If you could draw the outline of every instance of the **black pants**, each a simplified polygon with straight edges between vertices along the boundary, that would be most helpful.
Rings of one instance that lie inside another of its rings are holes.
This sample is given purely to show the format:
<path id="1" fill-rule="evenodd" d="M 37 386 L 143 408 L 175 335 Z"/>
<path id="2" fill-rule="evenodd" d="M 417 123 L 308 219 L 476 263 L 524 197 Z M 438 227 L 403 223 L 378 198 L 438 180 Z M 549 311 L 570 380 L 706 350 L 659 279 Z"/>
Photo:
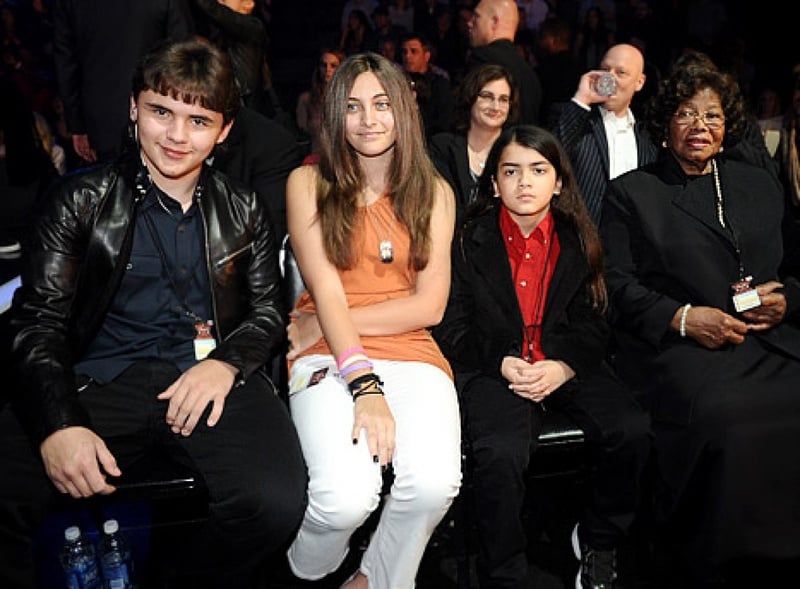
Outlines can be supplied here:
<path id="1" fill-rule="evenodd" d="M 542 426 L 542 409 L 540 405 L 512 394 L 505 381 L 478 375 L 466 383 L 460 391 L 465 434 L 471 444 L 473 469 L 472 473 L 480 546 L 478 572 L 481 589 L 527 587 L 526 535 L 521 517 L 526 493 L 527 469 Z M 590 466 L 587 495 L 580 523 L 580 539 L 596 549 L 613 549 L 628 531 L 637 510 L 642 475 L 649 456 L 652 443 L 648 416 L 637 404 L 628 390 L 610 375 L 602 374 L 586 381 L 567 383 L 545 400 L 545 407 L 558 408 L 570 416 L 584 431 Z"/>
<path id="2" fill-rule="evenodd" d="M 172 434 L 165 421 L 167 403 L 155 397 L 181 374 L 171 363 L 145 362 L 133 365 L 112 382 L 102 386 L 90 383 L 79 395 L 90 415 L 94 431 L 103 438 L 122 470 L 156 451 L 197 471 L 209 490 L 209 520 L 204 531 L 188 540 L 192 543 L 185 552 L 192 560 L 192 570 L 209 571 L 204 578 L 209 586 L 250 587 L 250 577 L 271 553 L 289 543 L 305 510 L 307 477 L 299 442 L 286 408 L 265 378 L 257 374 L 228 395 L 221 420 L 213 427 L 206 426 L 207 411 L 189 438 Z M 0 588 L 33 587 L 34 581 L 30 536 L 51 509 L 58 492 L 46 475 L 37 449 L 32 448 L 8 406 L 0 414 L 0 463 L 3 473 L 0 479 Z M 164 558 L 176 558 L 172 552 Z"/>

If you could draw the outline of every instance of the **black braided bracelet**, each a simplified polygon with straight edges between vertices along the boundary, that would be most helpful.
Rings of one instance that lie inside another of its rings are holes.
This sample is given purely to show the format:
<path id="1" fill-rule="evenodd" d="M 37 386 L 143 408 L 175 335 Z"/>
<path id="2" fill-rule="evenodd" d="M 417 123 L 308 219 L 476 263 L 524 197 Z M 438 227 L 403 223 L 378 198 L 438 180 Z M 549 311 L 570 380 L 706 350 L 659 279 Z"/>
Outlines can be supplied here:
<path id="1" fill-rule="evenodd" d="M 353 394 L 366 387 L 372 384 L 376 384 L 382 387 L 383 383 L 377 374 L 370 372 L 357 377 L 350 382 L 348 384 L 349 391 Z"/>
<path id="2" fill-rule="evenodd" d="M 377 375 L 373 373 L 368 373 L 358 377 L 349 383 L 347 384 L 352 396 L 353 402 L 363 395 L 375 394 L 384 395 L 382 388 L 383 383 Z"/>
<path id="3" fill-rule="evenodd" d="M 363 396 L 368 395 L 384 395 L 383 391 L 379 389 L 375 390 L 364 390 L 362 389 L 352 395 L 353 401 L 354 401 Z"/>

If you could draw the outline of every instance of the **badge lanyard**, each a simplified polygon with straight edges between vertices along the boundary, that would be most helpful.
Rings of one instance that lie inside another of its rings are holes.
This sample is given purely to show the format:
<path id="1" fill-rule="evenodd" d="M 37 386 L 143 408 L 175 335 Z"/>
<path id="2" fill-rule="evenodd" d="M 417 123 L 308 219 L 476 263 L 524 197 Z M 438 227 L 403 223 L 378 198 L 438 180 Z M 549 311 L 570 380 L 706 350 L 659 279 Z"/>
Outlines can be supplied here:
<path id="1" fill-rule="evenodd" d="M 736 311 L 740 313 L 759 306 L 761 302 L 756 290 L 752 285 L 753 276 L 745 274 L 741 251 L 736 231 L 730 221 L 726 221 L 722 191 L 716 159 L 712 159 L 712 166 L 716 197 L 716 208 L 718 221 L 722 228 L 729 232 L 735 249 L 738 266 L 739 280 L 731 284 L 732 298 Z"/>
<path id="2" fill-rule="evenodd" d="M 209 353 L 215 349 L 216 342 L 211 332 L 213 321 L 205 320 L 192 310 L 188 303 L 188 294 L 189 288 L 194 278 L 195 271 L 199 266 L 202 260 L 202 255 L 198 258 L 188 273 L 186 281 L 182 284 L 183 288 L 179 288 L 178 284 L 170 268 L 163 245 L 150 217 L 149 211 L 145 211 L 143 216 L 149 232 L 156 248 L 171 286 L 182 306 L 182 314 L 190 318 L 194 321 L 195 334 L 194 343 L 195 356 L 198 361 L 207 357 Z M 164 209 L 169 213 L 156 191 L 156 197 Z"/>

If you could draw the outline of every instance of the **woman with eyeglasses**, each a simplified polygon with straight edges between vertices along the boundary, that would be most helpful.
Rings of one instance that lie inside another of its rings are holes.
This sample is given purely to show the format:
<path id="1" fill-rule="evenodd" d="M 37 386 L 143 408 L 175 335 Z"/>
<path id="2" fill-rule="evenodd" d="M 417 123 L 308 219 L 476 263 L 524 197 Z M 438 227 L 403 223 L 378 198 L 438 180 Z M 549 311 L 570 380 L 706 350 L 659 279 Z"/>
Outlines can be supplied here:
<path id="1" fill-rule="evenodd" d="M 461 83 L 457 92 L 454 131 L 439 133 L 432 137 L 429 149 L 431 157 L 439 172 L 450 184 L 455 194 L 459 212 L 463 212 L 467 205 L 475 200 L 478 181 L 493 143 L 504 129 L 516 121 L 518 108 L 518 94 L 517 87 L 510 74 L 500 65 L 488 64 L 471 69 Z"/>
<path id="2" fill-rule="evenodd" d="M 657 454 L 657 507 L 658 537 L 675 558 L 665 587 L 712 587 L 725 580 L 746 586 L 778 586 L 779 575 L 787 572 L 780 561 L 800 558 L 800 328 L 800 297 L 793 229 L 785 220 L 783 192 L 769 171 L 729 157 L 747 125 L 744 101 L 735 79 L 704 60 L 686 59 L 662 83 L 648 113 L 651 136 L 664 147 L 658 161 L 613 180 L 603 210 L 601 233 L 605 248 L 611 322 L 615 331 L 617 371 L 642 395 L 652 414 Z"/>

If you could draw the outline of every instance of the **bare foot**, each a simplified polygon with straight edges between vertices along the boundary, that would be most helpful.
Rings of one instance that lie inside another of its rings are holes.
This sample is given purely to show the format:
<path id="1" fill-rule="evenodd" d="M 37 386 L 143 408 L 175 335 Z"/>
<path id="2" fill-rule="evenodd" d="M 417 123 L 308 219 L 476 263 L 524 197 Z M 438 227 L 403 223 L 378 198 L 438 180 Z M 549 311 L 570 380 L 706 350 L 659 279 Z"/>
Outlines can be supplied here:
<path id="1" fill-rule="evenodd" d="M 342 585 L 341 589 L 368 589 L 368 580 L 366 576 L 360 572 L 357 572 L 354 576 L 343 585 Z"/>

